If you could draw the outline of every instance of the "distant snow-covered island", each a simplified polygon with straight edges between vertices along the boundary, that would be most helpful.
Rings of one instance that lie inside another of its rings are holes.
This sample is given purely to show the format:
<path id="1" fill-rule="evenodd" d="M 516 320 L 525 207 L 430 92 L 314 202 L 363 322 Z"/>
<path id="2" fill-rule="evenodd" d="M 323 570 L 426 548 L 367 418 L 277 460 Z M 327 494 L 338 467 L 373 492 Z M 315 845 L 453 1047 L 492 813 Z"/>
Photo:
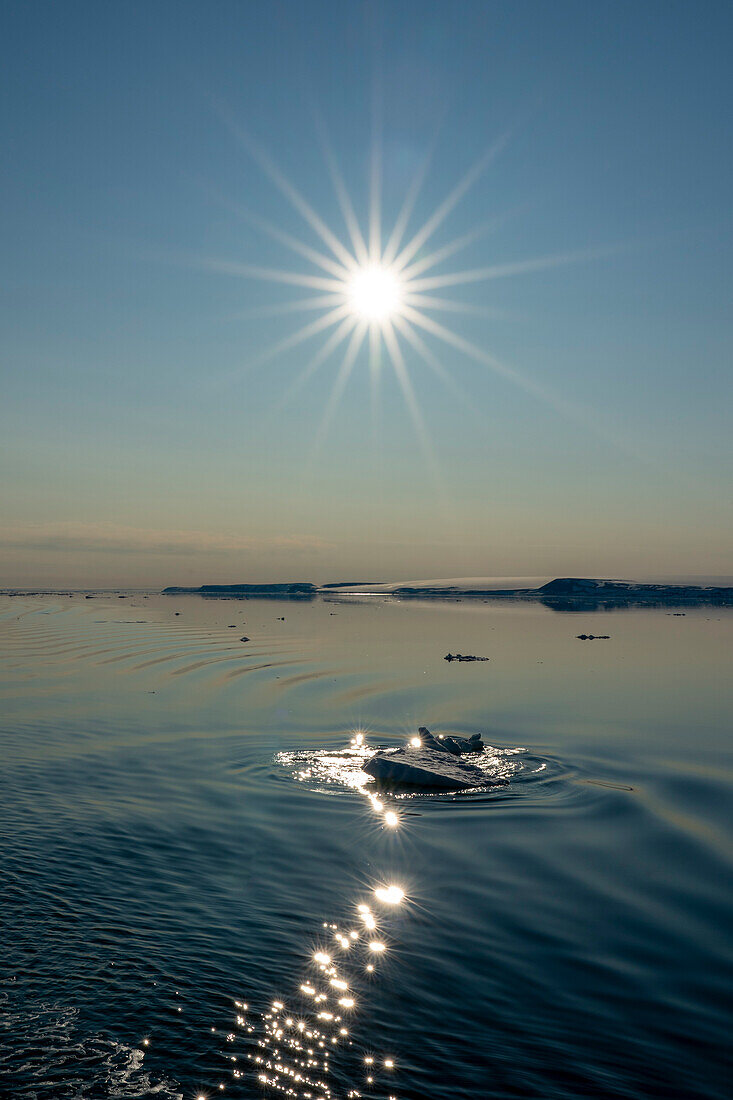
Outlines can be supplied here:
<path id="1" fill-rule="evenodd" d="M 537 601 L 557 610 L 580 610 L 627 605 L 733 605 L 733 586 L 660 583 L 580 578 L 558 578 L 546 581 L 542 578 L 479 578 L 469 579 L 399 583 L 344 582 L 319 585 L 308 582 L 292 582 L 265 584 L 219 584 L 191 587 L 169 586 L 162 591 L 164 595 L 197 595 L 210 598 L 245 599 L 249 598 L 349 600 L 380 596 L 395 599 L 448 600 L 481 599 L 485 600 L 506 599 Z"/>

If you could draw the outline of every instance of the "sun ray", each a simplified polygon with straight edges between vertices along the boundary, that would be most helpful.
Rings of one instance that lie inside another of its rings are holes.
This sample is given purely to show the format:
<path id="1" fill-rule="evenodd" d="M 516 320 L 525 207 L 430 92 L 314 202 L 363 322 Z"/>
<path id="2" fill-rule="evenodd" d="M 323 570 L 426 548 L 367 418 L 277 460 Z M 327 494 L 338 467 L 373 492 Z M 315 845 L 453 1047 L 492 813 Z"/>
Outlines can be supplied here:
<path id="1" fill-rule="evenodd" d="M 331 327 L 340 320 L 349 316 L 349 309 L 347 305 L 343 305 L 330 311 L 326 314 L 312 322 L 305 325 L 274 345 L 240 369 L 229 373 L 227 377 L 238 377 L 246 371 L 261 367 L 276 358 L 284 352 L 293 348 Z"/>
<path id="2" fill-rule="evenodd" d="M 438 497 L 445 511 L 447 501 L 447 496 L 443 476 L 433 449 L 431 439 L 420 410 L 409 376 L 408 370 L 392 323 L 387 323 L 383 331 L 384 342 L 389 356 L 409 414 L 412 420 L 414 429 L 426 463 L 431 473 Z"/>
<path id="3" fill-rule="evenodd" d="M 381 125 L 381 98 L 380 91 L 376 85 L 373 92 L 372 115 L 372 136 L 370 166 L 369 231 L 369 259 L 374 263 L 380 262 L 382 250 L 381 245 L 382 134 Z"/>
<path id="4" fill-rule="evenodd" d="M 459 302 L 455 300 L 408 292 L 403 295 L 403 302 L 417 308 L 430 311 L 458 313 L 491 319 L 509 319 L 511 315 L 506 311 L 497 307 L 481 306 L 470 303 Z"/>
<path id="5" fill-rule="evenodd" d="M 429 218 L 397 256 L 394 263 L 398 270 L 404 268 L 411 259 L 433 234 L 466 193 L 501 151 L 508 141 L 508 135 L 502 135 L 467 172 Z"/>
<path id="6" fill-rule="evenodd" d="M 383 254 L 383 262 L 388 265 L 392 264 L 399 248 L 434 155 L 440 128 L 440 122 L 435 131 L 433 139 L 416 173 L 408 190 Z"/>
<path id="7" fill-rule="evenodd" d="M 214 257 L 206 257 L 201 262 L 205 268 L 218 273 L 256 280 L 278 282 L 284 284 L 329 290 L 335 292 L 343 292 L 344 286 L 343 281 L 316 276 L 279 269 L 272 269 Z"/>
<path id="8" fill-rule="evenodd" d="M 354 258 L 290 181 L 266 151 L 242 127 L 228 112 L 220 108 L 220 114 L 232 132 L 263 171 L 306 221 L 333 253 L 348 268 L 354 268 Z"/>
<path id="9" fill-rule="evenodd" d="M 283 244 L 292 251 L 311 261 L 314 265 L 319 267 L 342 280 L 349 277 L 350 269 L 342 264 L 274 225 L 268 220 L 254 213 L 215 190 L 209 189 L 209 192 L 220 205 L 229 210 L 243 221 Z"/>
<path id="10" fill-rule="evenodd" d="M 414 280 L 409 284 L 414 291 L 428 290 L 442 287 L 455 286 L 534 272 L 551 268 L 585 262 L 618 252 L 617 246 L 604 249 L 578 251 L 554 254 L 521 261 L 509 262 L 460 272 Z"/>
<path id="11" fill-rule="evenodd" d="M 311 458 L 313 462 L 324 439 L 332 418 L 336 411 L 340 402 L 367 332 L 368 326 L 363 322 L 357 322 L 352 333 L 344 358 L 335 380 L 316 433 Z"/>
<path id="12" fill-rule="evenodd" d="M 348 278 L 349 270 L 341 264 L 333 260 L 302 242 L 263 219 L 253 217 L 249 219 L 253 225 L 269 235 L 273 239 L 282 243 L 292 251 L 308 259 L 315 265 L 332 274 L 338 279 Z"/>
<path id="13" fill-rule="evenodd" d="M 262 305 L 246 310 L 237 311 L 233 316 L 240 318 L 260 318 L 283 315 L 300 312 L 304 312 L 342 305 L 344 300 L 343 294 L 333 294 L 331 295 L 323 295 L 267 305 Z"/>
<path id="14" fill-rule="evenodd" d="M 305 365 L 293 381 L 284 392 L 280 400 L 275 407 L 276 411 L 280 411 L 303 387 L 316 371 L 320 368 L 351 333 L 358 323 L 352 316 L 347 316 L 319 349 Z"/>
<path id="15" fill-rule="evenodd" d="M 401 277 L 406 281 L 410 281 L 423 272 L 429 270 L 436 265 L 494 230 L 506 221 L 508 214 L 499 215 L 453 240 L 429 255 L 401 270 Z"/>
<path id="16" fill-rule="evenodd" d="M 361 264 L 367 264 L 369 257 L 368 249 L 356 216 L 350 196 L 347 190 L 331 145 L 322 118 L 317 114 L 316 119 L 317 131 L 326 163 L 357 261 Z"/>
<path id="17" fill-rule="evenodd" d="M 464 390 L 433 353 L 422 338 L 414 329 L 412 325 L 403 316 L 395 316 L 393 320 L 394 327 L 398 329 L 405 339 L 412 347 L 421 359 L 443 383 L 446 387 L 474 416 L 477 412 L 475 404 Z"/>
<path id="18" fill-rule="evenodd" d="M 553 409 L 560 415 L 603 438 L 624 453 L 646 462 L 648 457 L 602 425 L 590 410 L 561 398 L 549 389 L 530 379 L 474 344 L 408 306 L 404 306 L 403 312 L 413 323 L 514 384 L 531 396 Z"/>
<path id="19" fill-rule="evenodd" d="M 369 329 L 369 353 L 368 357 L 370 381 L 370 401 L 373 424 L 375 424 L 379 405 L 381 370 L 381 354 L 382 346 L 380 333 L 376 326 L 371 325 Z"/>
<path id="20" fill-rule="evenodd" d="M 415 325 L 435 336 L 447 344 L 462 352 L 475 361 L 483 364 L 491 369 L 496 373 L 520 386 L 528 392 L 532 392 L 539 396 L 544 394 L 540 387 L 537 387 L 517 371 L 441 324 L 431 318 L 422 316 L 418 311 L 406 305 L 402 308 L 404 315 Z"/>

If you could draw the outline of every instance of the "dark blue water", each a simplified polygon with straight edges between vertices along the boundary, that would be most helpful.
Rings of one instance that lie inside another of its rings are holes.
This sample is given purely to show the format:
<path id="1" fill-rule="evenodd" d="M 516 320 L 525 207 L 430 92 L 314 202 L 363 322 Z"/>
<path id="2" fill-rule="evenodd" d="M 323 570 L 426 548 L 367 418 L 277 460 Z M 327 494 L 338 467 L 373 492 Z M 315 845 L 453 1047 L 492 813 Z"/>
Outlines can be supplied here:
<path id="1" fill-rule="evenodd" d="M 529 606 L 226 602 L 136 597 L 1 599 L 0 603 L 1 810 L 0 1096 L 27 1098 L 185 1097 L 424 1098 L 723 1098 L 729 1091 L 731 872 L 730 826 L 733 614 L 704 608 L 679 617 L 658 610 L 572 615 Z M 360 731 L 367 746 L 403 743 L 422 723 L 436 731 L 481 732 L 492 748 L 485 765 L 510 782 L 473 795 L 374 800 L 352 784 L 359 769 L 350 743 Z M 447 651 L 487 655 L 488 664 L 447 664 Z M 612 635 L 609 641 L 580 642 L 581 632 Z"/>

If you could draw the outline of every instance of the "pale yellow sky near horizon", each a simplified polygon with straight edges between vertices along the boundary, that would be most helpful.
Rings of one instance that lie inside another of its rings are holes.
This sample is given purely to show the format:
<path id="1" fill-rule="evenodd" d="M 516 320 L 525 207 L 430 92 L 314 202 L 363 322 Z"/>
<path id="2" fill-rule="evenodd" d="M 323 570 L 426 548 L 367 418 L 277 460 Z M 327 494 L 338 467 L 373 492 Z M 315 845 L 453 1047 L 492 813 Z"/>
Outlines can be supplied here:
<path id="1" fill-rule="evenodd" d="M 531 518 L 489 535 L 477 528 L 471 541 L 452 542 L 447 531 L 424 532 L 413 541 L 395 538 L 396 532 L 386 532 L 383 539 L 323 537 L 310 533 L 267 537 L 173 529 L 139 528 L 115 524 L 62 522 L 8 526 L 0 534 L 0 587 L 157 587 L 214 583 L 256 583 L 300 580 L 324 583 L 342 580 L 393 581 L 464 577 L 574 576 L 634 578 L 724 578 L 733 574 L 730 557 L 712 550 L 706 538 L 694 539 L 694 529 L 671 546 L 668 541 L 653 542 L 627 531 L 604 532 L 606 538 L 598 538 L 592 529 L 579 527 L 539 544 L 528 537 L 535 520 Z"/>

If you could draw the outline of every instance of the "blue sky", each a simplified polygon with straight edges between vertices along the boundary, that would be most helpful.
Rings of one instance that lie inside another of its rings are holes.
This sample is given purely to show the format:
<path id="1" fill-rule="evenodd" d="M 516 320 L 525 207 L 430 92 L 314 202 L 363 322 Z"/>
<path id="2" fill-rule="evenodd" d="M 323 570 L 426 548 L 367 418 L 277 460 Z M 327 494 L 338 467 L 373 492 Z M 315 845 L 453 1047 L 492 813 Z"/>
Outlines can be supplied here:
<path id="1" fill-rule="evenodd" d="M 730 6 L 725 4 L 421 3 L 79 3 L 4 6 L 1 135 L 10 168 L 2 184 L 2 347 L 0 584 L 150 584 L 367 575 L 376 579 L 499 574 L 727 574 L 731 569 L 731 141 Z M 524 388 L 430 336 L 429 346 L 465 395 L 458 398 L 405 347 L 405 358 L 430 444 L 420 442 L 393 371 L 386 365 L 374 407 L 366 354 L 359 358 L 328 430 L 317 433 L 342 359 L 334 354 L 290 402 L 282 397 L 319 343 L 304 343 L 257 367 L 267 349 L 316 315 L 257 313 L 310 292 L 213 271 L 210 260 L 316 273 L 310 264 L 247 222 L 243 208 L 319 249 L 324 245 L 258 166 L 226 118 L 255 138 L 341 240 L 348 237 L 317 136 L 320 116 L 365 229 L 375 87 L 381 101 L 384 230 L 387 234 L 429 148 L 434 153 L 407 232 L 415 232 L 490 145 L 505 134 L 507 144 L 436 231 L 422 255 L 495 219 L 496 225 L 435 270 L 439 274 L 567 253 L 588 255 L 578 261 L 444 291 L 455 301 L 487 312 L 432 316 L 522 375 Z"/>

